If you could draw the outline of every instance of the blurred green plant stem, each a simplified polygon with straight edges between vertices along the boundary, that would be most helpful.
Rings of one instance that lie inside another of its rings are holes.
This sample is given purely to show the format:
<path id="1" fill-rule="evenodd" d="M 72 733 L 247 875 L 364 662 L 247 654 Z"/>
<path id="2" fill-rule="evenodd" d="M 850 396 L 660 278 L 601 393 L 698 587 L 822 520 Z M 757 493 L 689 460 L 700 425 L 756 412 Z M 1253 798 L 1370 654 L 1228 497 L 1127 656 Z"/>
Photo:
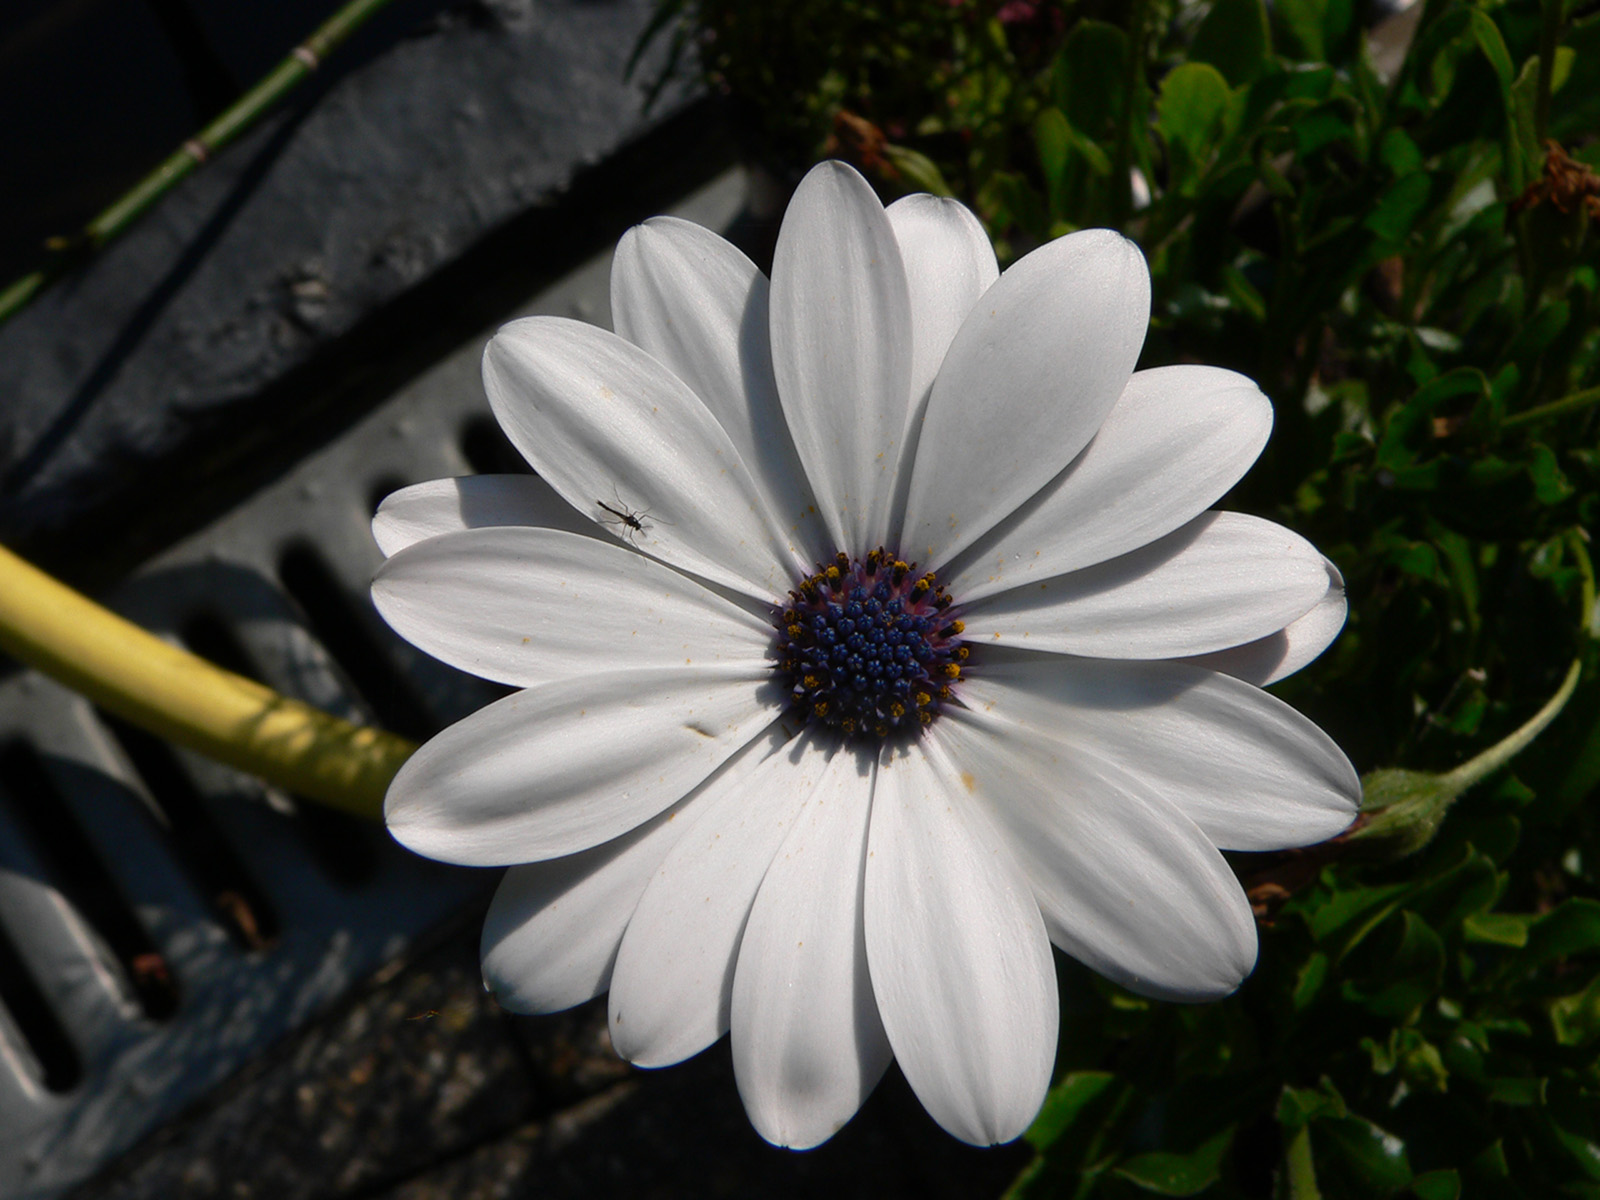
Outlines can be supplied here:
<path id="1" fill-rule="evenodd" d="M 0 324 L 16 314 L 53 281 L 121 234 L 159 199 L 245 131 L 322 64 L 343 42 L 390 0 L 350 0 L 224 112 L 188 140 L 75 235 L 52 239 L 48 246 L 50 256 L 45 265 L 13 282 L 0 292 Z"/>
<path id="2" fill-rule="evenodd" d="M 1398 858 L 1422 850 L 1434 837 L 1448 810 L 1462 794 L 1510 763 L 1559 715 L 1575 691 L 1582 672 L 1582 661 L 1573 661 L 1559 689 L 1536 714 L 1514 732 L 1453 770 L 1437 773 L 1388 768 L 1372 772 L 1363 778 L 1363 823 L 1348 835 L 1349 844 L 1366 843 L 1379 848 L 1384 857 Z"/>
<path id="3" fill-rule="evenodd" d="M 1547 419 L 1579 412 L 1600 402 L 1600 385 L 1575 392 L 1558 400 L 1506 417 L 1502 422 L 1502 428 L 1514 428 L 1531 424 Z"/>
<path id="4" fill-rule="evenodd" d="M 113 713 L 161 737 L 200 752 L 290 791 L 372 820 L 381 820 L 384 794 L 393 775 L 415 749 L 414 744 L 378 728 L 358 726 L 227 671 L 149 633 L 63 585 L 0 546 L 0 651 L 45 673 Z"/>

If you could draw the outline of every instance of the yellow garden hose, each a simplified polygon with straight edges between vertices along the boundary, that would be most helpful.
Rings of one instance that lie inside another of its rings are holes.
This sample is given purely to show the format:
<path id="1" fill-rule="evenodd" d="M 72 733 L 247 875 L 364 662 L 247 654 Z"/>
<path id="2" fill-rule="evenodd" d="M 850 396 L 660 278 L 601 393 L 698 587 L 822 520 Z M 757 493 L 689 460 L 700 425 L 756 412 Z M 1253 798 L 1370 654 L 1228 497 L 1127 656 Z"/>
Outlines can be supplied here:
<path id="1" fill-rule="evenodd" d="M 414 743 L 378 728 L 358 726 L 226 670 L 166 642 L 99 605 L 0 547 L 0 650 L 50 676 L 109 711 L 161 737 L 200 752 L 292 792 L 374 820 L 381 819 L 384 792 L 397 769 L 415 749 Z"/>

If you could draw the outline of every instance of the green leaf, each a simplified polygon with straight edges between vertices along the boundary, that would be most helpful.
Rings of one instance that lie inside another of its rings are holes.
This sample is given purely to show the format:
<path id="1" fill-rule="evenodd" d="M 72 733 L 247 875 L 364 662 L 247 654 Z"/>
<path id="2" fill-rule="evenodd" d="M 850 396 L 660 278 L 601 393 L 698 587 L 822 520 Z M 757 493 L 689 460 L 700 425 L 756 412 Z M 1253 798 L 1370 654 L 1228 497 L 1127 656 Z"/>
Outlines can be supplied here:
<path id="1" fill-rule="evenodd" d="M 1418 542 L 1405 546 L 1397 547 L 1386 556 L 1387 561 L 1402 571 L 1417 578 L 1430 581 L 1438 580 L 1441 574 L 1437 552 L 1427 543 Z"/>
<path id="2" fill-rule="evenodd" d="M 1363 222 L 1363 226 L 1375 234 L 1389 247 L 1399 247 L 1407 238 L 1426 209 L 1431 193 L 1431 179 L 1421 171 L 1401 176 L 1381 194 L 1373 210 Z"/>
<path id="3" fill-rule="evenodd" d="M 1528 473 L 1534 485 L 1536 497 L 1540 503 L 1548 505 L 1558 504 L 1572 495 L 1575 489 L 1561 470 L 1554 453 L 1549 447 L 1541 443 L 1532 445 L 1528 468 Z"/>
<path id="4" fill-rule="evenodd" d="M 1600 901 L 1579 897 L 1568 900 L 1530 923 L 1527 947 L 1518 960 L 1528 970 L 1553 960 L 1600 949 Z"/>
<path id="5" fill-rule="evenodd" d="M 1445 969 L 1445 949 L 1439 935 L 1414 912 L 1402 911 L 1397 928 L 1392 923 L 1385 929 L 1395 929 L 1382 944 L 1368 947 L 1372 953 L 1361 956 L 1369 960 L 1362 978 L 1347 978 L 1340 989 L 1346 999 L 1358 1004 L 1376 1016 L 1396 1020 L 1408 1020 L 1434 995 Z"/>
<path id="6" fill-rule="evenodd" d="M 1541 1089 L 1539 1079 L 1522 1076 L 1508 1076 L 1495 1079 L 1490 1086 L 1488 1099 L 1492 1102 L 1517 1107 L 1531 1107 L 1539 1103 Z"/>
<path id="7" fill-rule="evenodd" d="M 1475 634 L 1480 627 L 1479 606 L 1479 590 L 1476 567 L 1473 560 L 1473 547 L 1467 538 L 1436 520 L 1429 518 L 1427 534 L 1443 558 L 1452 584 L 1461 602 L 1468 630 Z"/>
<path id="8" fill-rule="evenodd" d="M 919 190 L 941 196 L 953 196 L 954 192 L 933 161 L 919 151 L 895 144 L 887 144 L 884 148 L 884 155 L 902 178 Z"/>
<path id="9" fill-rule="evenodd" d="M 1291 53 L 1302 60 L 1320 61 L 1326 58 L 1324 29 L 1327 0 L 1280 0 L 1275 6 L 1275 14 Z"/>
<path id="10" fill-rule="evenodd" d="M 1506 352 L 1506 357 L 1524 361 L 1538 357 L 1565 329 L 1570 319 L 1571 311 L 1570 305 L 1564 301 L 1557 300 L 1540 306 L 1519 331 Z"/>
<path id="11" fill-rule="evenodd" d="M 1567 1129 L 1552 1119 L 1549 1125 L 1560 1143 L 1580 1169 L 1591 1181 L 1600 1181 L 1600 1147 L 1594 1141 Z"/>
<path id="12" fill-rule="evenodd" d="M 1427 1172 L 1416 1176 L 1411 1183 L 1411 1191 L 1418 1200 L 1459 1200 L 1461 1192 L 1460 1174 L 1454 1169 L 1442 1169 Z"/>
<path id="13" fill-rule="evenodd" d="M 1062 110 L 1073 127 L 1092 139 L 1110 141 L 1126 106 L 1127 38 L 1122 28 L 1101 21 L 1083 20 L 1076 24 L 1053 65 L 1051 82 L 1055 104 Z"/>
<path id="14" fill-rule="evenodd" d="M 1484 11 L 1474 8 L 1469 10 L 1469 18 L 1474 39 L 1488 60 L 1499 81 L 1502 96 L 1508 108 L 1510 104 L 1510 89 L 1514 81 L 1515 70 L 1510 53 L 1497 25 Z"/>
<path id="15" fill-rule="evenodd" d="M 1068 119 L 1059 108 L 1049 107 L 1041 111 L 1034 124 L 1034 138 L 1046 183 L 1053 190 L 1060 187 L 1066 175 L 1072 148 L 1072 131 Z"/>
<path id="16" fill-rule="evenodd" d="M 1263 0 L 1216 0 L 1196 31 L 1189 53 L 1190 61 L 1208 63 L 1216 67 L 1231 86 L 1237 86 L 1252 81 L 1266 69 L 1270 62 L 1271 46 L 1267 12 Z"/>
<path id="17" fill-rule="evenodd" d="M 1222 283 L 1225 294 L 1232 300 L 1237 308 L 1247 313 L 1258 322 L 1264 322 L 1267 317 L 1267 308 L 1265 300 L 1244 274 L 1235 266 L 1229 264 L 1222 268 Z"/>
<path id="18" fill-rule="evenodd" d="M 1422 153 L 1413 140 L 1403 131 L 1397 128 L 1388 130 L 1379 143 L 1379 158 L 1397 178 L 1421 169 L 1424 160 Z"/>
<path id="19" fill-rule="evenodd" d="M 1185 63 L 1172 70 L 1163 81 L 1157 105 L 1156 127 L 1167 144 L 1174 176 L 1180 184 L 1191 183 L 1211 157 L 1224 132 L 1231 96 L 1227 82 L 1216 68 L 1204 63 Z"/>
<path id="20" fill-rule="evenodd" d="M 1133 1183 L 1143 1190 L 1164 1196 L 1187 1197 L 1203 1191 L 1219 1178 L 1221 1163 L 1231 1145 L 1234 1134 L 1233 1128 L 1229 1127 L 1189 1153 L 1154 1152 L 1143 1154 L 1127 1159 L 1115 1169 L 1115 1174 Z"/>
<path id="21" fill-rule="evenodd" d="M 1375 1074 L 1386 1076 L 1398 1070 L 1409 1090 L 1441 1093 L 1447 1090 L 1449 1072 L 1438 1049 L 1414 1028 L 1392 1029 L 1387 1045 L 1381 1045 L 1371 1038 L 1362 1039 L 1361 1045 L 1367 1051 Z"/>
<path id="22" fill-rule="evenodd" d="M 1511 89 L 1508 109 L 1507 182 L 1512 192 L 1520 193 L 1540 172 L 1544 152 L 1535 131 L 1535 110 L 1537 103 L 1539 64 L 1537 55 L 1527 58 Z"/>
<path id="23" fill-rule="evenodd" d="M 1320 951 L 1314 951 L 1297 974 L 1292 996 L 1293 1007 L 1297 1011 L 1303 1011 L 1313 1002 L 1320 991 L 1327 977 L 1329 968 L 1329 960 L 1327 955 Z"/>
<path id="24" fill-rule="evenodd" d="M 1474 1173 L 1494 1179 L 1508 1179 L 1510 1175 L 1510 1168 L 1504 1151 L 1503 1142 L 1497 1139 L 1471 1160 L 1468 1168 Z"/>
<path id="25" fill-rule="evenodd" d="M 1596 975 L 1581 992 L 1558 998 L 1551 1002 L 1550 1013 L 1556 1039 L 1563 1046 L 1583 1046 L 1594 1040 L 1600 1033 L 1600 975 Z"/>
<path id="26" fill-rule="evenodd" d="M 1285 1087 L 1280 1095 L 1275 1114 L 1278 1121 L 1285 1130 L 1291 1133 L 1304 1127 L 1314 1120 L 1322 1118 L 1338 1118 L 1347 1115 L 1343 1100 L 1325 1079 L 1321 1089 L 1308 1089 Z"/>
<path id="27" fill-rule="evenodd" d="M 1084 1109 L 1103 1093 L 1116 1077 L 1113 1073 L 1086 1071 L 1069 1073 L 1051 1088 L 1039 1113 L 1025 1135 L 1026 1141 L 1036 1149 L 1043 1150 L 1061 1137 L 1083 1113 Z"/>
<path id="28" fill-rule="evenodd" d="M 1403 1141 L 1363 1118 L 1353 1115 L 1314 1122 L 1312 1126 L 1313 1143 L 1317 1148 L 1319 1161 L 1335 1161 L 1344 1169 L 1363 1196 L 1388 1196 L 1397 1193 L 1411 1182 L 1412 1176 Z"/>
<path id="29" fill-rule="evenodd" d="M 1418 34 L 1409 53 L 1416 61 L 1425 63 L 1425 87 L 1428 93 L 1427 97 L 1415 96 L 1413 102 L 1418 108 L 1435 109 L 1443 106 L 1453 89 L 1459 67 L 1466 58 L 1477 54 L 1466 7 L 1451 7 Z"/>
<path id="30" fill-rule="evenodd" d="M 1352 888 L 1335 893 L 1330 900 L 1309 914 L 1307 922 L 1313 940 L 1322 942 L 1354 925 L 1359 930 L 1369 929 L 1390 913 L 1413 888 L 1413 884 L 1402 883 L 1360 888 Z"/>
<path id="31" fill-rule="evenodd" d="M 1452 400 L 1463 406 L 1468 402 L 1476 403 L 1489 393 L 1488 377 L 1476 367 L 1458 367 L 1438 376 L 1422 386 L 1389 416 L 1376 457 L 1377 465 L 1395 469 L 1409 464 L 1419 455 L 1428 451 L 1432 442 L 1431 421 L 1436 412 Z M 1426 179 L 1421 176 L 1408 176 L 1423 182 L 1426 187 Z"/>
<path id="32" fill-rule="evenodd" d="M 1525 915 L 1505 913 L 1472 913 L 1461 922 L 1464 939 L 1472 943 L 1498 945 L 1516 948 L 1523 948 L 1528 942 L 1528 924 L 1532 918 Z"/>
<path id="33" fill-rule="evenodd" d="M 1459 851 L 1459 856 L 1449 867 L 1432 878 L 1421 881 L 1406 904 L 1442 929 L 1451 930 L 1469 914 L 1483 912 L 1499 899 L 1504 881 L 1491 859 L 1471 845 L 1463 845 Z"/>
<path id="34" fill-rule="evenodd" d="M 1294 122 L 1292 129 L 1296 155 L 1301 158 L 1309 158 L 1325 147 L 1337 142 L 1350 141 L 1354 135 L 1354 129 L 1347 118 L 1346 110 L 1341 105 L 1327 104 L 1311 110 Z M 1327 237 L 1327 230 L 1323 229 L 1322 236 Z"/>

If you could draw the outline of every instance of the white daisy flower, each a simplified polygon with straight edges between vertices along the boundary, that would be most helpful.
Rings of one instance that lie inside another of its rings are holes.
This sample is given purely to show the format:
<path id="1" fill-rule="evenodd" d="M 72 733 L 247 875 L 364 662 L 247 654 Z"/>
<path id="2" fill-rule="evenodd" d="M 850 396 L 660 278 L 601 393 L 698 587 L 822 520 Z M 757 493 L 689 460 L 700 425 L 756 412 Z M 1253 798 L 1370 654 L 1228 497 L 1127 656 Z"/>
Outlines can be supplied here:
<path id="1" fill-rule="evenodd" d="M 1076 232 L 1035 250 L 1001 275 L 980 224 L 960 203 L 919 194 L 884 207 L 850 167 L 826 162 L 806 176 L 786 213 L 770 282 L 732 245 L 696 225 L 661 217 L 625 235 L 611 274 L 616 333 L 557 317 L 512 321 L 487 346 L 483 374 L 494 415 L 539 477 L 474 477 L 412 486 L 384 501 L 373 526 L 388 559 L 373 584 L 377 607 L 399 633 L 448 664 L 522 689 L 442 732 L 407 762 L 388 792 L 387 821 L 400 843 L 448 863 L 509 866 L 482 936 L 485 980 L 508 1009 L 553 1012 L 608 990 L 614 1047 L 642 1067 L 680 1062 L 730 1032 L 737 1083 L 752 1123 L 771 1142 L 799 1148 L 824 1142 L 854 1114 L 894 1058 L 934 1119 L 958 1138 L 983 1145 L 1018 1137 L 1039 1109 L 1053 1071 L 1059 1011 L 1051 944 L 1137 993 L 1192 1002 L 1228 995 L 1254 967 L 1257 936 L 1245 894 L 1218 849 L 1267 850 L 1317 842 L 1345 829 L 1359 804 L 1356 772 L 1321 729 L 1258 687 L 1305 664 L 1331 642 L 1346 612 L 1338 573 L 1307 541 L 1270 521 L 1208 509 L 1255 460 L 1271 428 L 1271 405 L 1249 380 L 1225 370 L 1186 365 L 1134 372 L 1148 320 L 1149 274 L 1136 246 L 1110 230 Z"/>

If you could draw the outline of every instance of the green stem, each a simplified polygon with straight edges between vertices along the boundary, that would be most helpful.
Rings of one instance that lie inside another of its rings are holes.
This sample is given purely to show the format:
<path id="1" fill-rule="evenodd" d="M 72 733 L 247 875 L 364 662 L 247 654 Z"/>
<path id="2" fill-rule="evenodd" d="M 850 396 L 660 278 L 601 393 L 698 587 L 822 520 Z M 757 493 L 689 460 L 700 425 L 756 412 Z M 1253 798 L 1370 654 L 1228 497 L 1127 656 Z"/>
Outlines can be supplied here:
<path id="1" fill-rule="evenodd" d="M 1077 1187 L 1073 1194 L 1073 1200 L 1087 1200 L 1095 1191 L 1104 1168 L 1100 1161 L 1104 1154 L 1107 1140 L 1133 1099 L 1134 1088 L 1123 1085 L 1106 1116 L 1090 1139 L 1081 1158 L 1082 1168 Z"/>
<path id="2" fill-rule="evenodd" d="M 1569 530 L 1568 543 L 1579 568 L 1581 580 L 1582 632 L 1591 639 L 1600 640 L 1600 608 L 1597 604 L 1597 582 L 1593 563 L 1587 548 L 1587 536 L 1582 529 Z"/>
<path id="3" fill-rule="evenodd" d="M 1439 778 L 1441 787 L 1458 795 L 1506 764 L 1537 737 L 1559 714 L 1576 688 L 1582 669 L 1581 660 L 1575 660 L 1570 666 L 1561 686 L 1540 710 L 1517 730 L 1491 747 Z"/>
<path id="4" fill-rule="evenodd" d="M 1396 768 L 1379 769 L 1363 777 L 1363 808 L 1368 819 L 1347 835 L 1350 843 L 1360 842 L 1377 848 L 1379 853 L 1394 860 L 1427 846 L 1456 800 L 1471 787 L 1500 769 L 1537 737 L 1563 709 L 1577 687 L 1582 671 L 1582 656 L 1572 663 L 1560 688 L 1533 717 L 1513 733 L 1454 770 L 1440 774 Z"/>
<path id="5" fill-rule="evenodd" d="M 1570 767 L 1556 789 L 1556 804 L 1559 812 L 1565 813 L 1588 796 L 1600 781 L 1600 720 L 1596 720 L 1582 739 Z M 1596 597 L 1596 575 L 1582 533 L 1575 530 L 1569 539 L 1582 576 L 1582 594 L 1585 613 L 1584 632 L 1591 641 L 1600 641 L 1600 606 Z"/>
<path id="6" fill-rule="evenodd" d="M 1539 48 L 1539 67 L 1535 111 L 1535 134 L 1537 144 L 1542 144 L 1547 135 L 1553 84 L 1554 62 L 1564 15 L 1565 0 L 1543 0 L 1543 19 Z"/>
<path id="7" fill-rule="evenodd" d="M 1557 400 L 1505 418 L 1501 423 L 1501 428 L 1513 428 L 1584 409 L 1600 401 L 1600 385 L 1576 392 Z"/>
<path id="8" fill-rule="evenodd" d="M 51 263 L 14 281 L 0 293 L 0 324 L 17 313 L 48 285 L 87 254 L 98 250 L 127 229 L 148 208 L 222 148 L 232 142 L 284 96 L 320 66 L 330 53 L 390 0 L 351 0 L 300 44 L 248 92 L 91 221 L 75 237 L 65 240 Z"/>
<path id="9" fill-rule="evenodd" d="M 1124 90 L 1124 109 L 1117 133 L 1111 184 L 1112 210 L 1112 225 L 1117 228 L 1124 227 L 1132 212 L 1131 182 L 1133 127 L 1137 112 L 1144 111 L 1136 102 L 1139 95 L 1139 80 L 1143 62 L 1147 0 L 1134 0 L 1129 20 L 1128 51 L 1129 55 Z"/>
<path id="10" fill-rule="evenodd" d="M 86 598 L 0 546 L 0 652 L 49 675 L 96 704 L 161 737 L 194 749 L 299 795 L 324 801 L 361 816 L 380 820 L 387 785 L 416 746 L 380 729 L 355 725 L 223 669 L 165 641 Z"/>

